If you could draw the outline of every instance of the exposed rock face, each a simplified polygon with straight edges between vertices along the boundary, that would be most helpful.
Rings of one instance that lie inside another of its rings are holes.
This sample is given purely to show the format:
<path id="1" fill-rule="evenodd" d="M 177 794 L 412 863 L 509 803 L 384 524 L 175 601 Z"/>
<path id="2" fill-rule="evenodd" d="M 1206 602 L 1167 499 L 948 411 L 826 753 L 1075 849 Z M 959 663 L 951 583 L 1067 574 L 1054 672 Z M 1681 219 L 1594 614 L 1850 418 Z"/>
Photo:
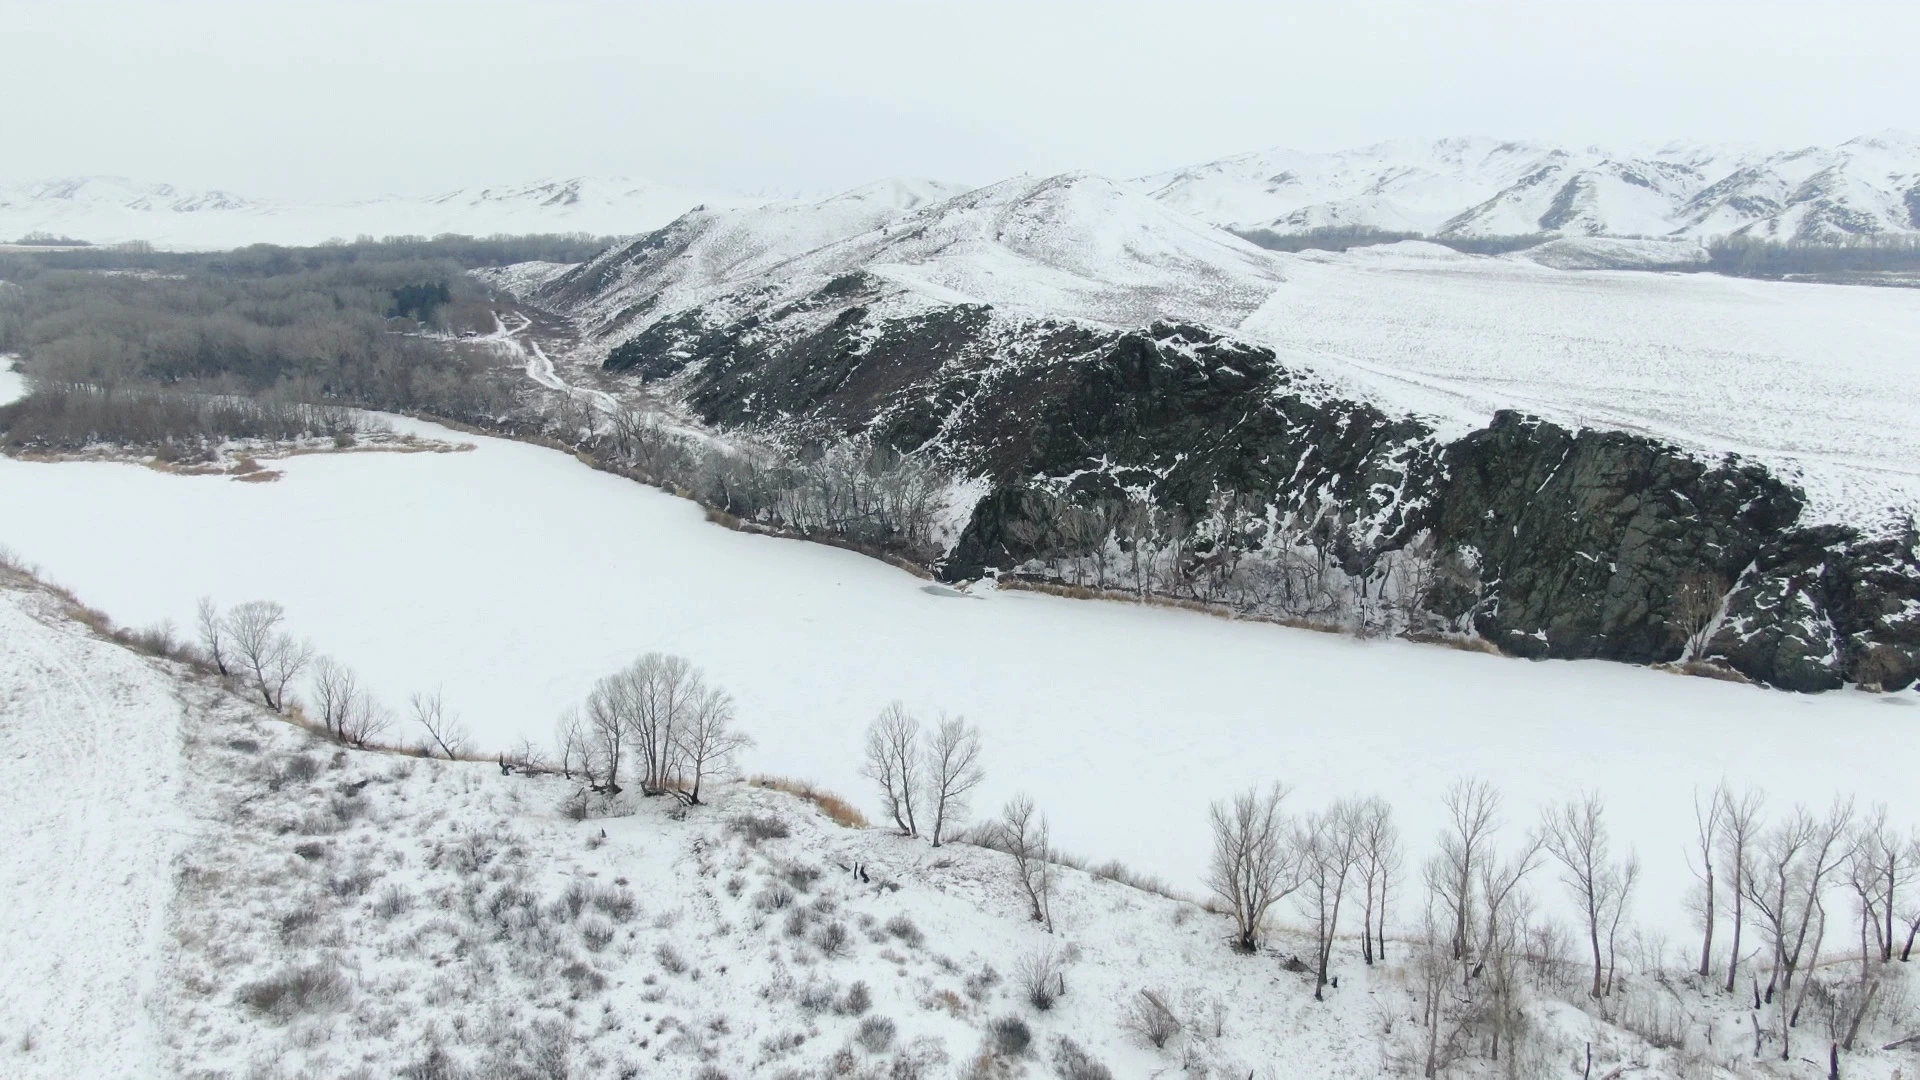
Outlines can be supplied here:
<path id="1" fill-rule="evenodd" d="M 992 483 L 942 570 L 954 580 L 1037 558 L 1028 493 L 1044 486 L 1089 504 L 1149 501 L 1162 510 L 1198 517 L 1220 492 L 1234 492 L 1260 517 L 1312 522 L 1312 535 L 1349 574 L 1369 574 L 1385 554 L 1428 534 L 1442 557 L 1472 570 L 1435 591 L 1429 606 L 1517 656 L 1651 662 L 1678 660 L 1684 648 L 1676 597 L 1690 578 L 1731 584 L 1724 615 L 1703 655 L 1769 685 L 1810 692 L 1854 681 L 1904 687 L 1920 673 L 1920 572 L 1911 538 L 1867 542 L 1845 527 L 1797 528 L 1803 497 L 1756 464 L 1708 461 L 1660 441 L 1618 431 L 1573 431 L 1507 411 L 1466 437 L 1444 444 L 1422 422 L 1343 397 L 1309 374 L 1283 366 L 1272 351 L 1193 326 L 1165 323 L 1125 333 L 1074 322 L 1011 319 L 982 304 L 888 314 L 886 283 L 858 272 L 836 279 L 803 301 L 747 315 L 696 308 L 657 322 L 612 352 L 608 367 L 675 382 L 682 397 L 710 423 L 758 428 L 803 441 L 865 434 L 904 450 L 931 454 Z"/>

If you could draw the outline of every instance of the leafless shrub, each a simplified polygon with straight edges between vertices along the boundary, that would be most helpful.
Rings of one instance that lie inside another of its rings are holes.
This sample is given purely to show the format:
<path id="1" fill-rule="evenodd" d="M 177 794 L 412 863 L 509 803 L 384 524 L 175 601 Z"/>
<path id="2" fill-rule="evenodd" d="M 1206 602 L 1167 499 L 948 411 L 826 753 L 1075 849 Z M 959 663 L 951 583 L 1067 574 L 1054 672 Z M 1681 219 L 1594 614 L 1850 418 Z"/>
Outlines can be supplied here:
<path id="1" fill-rule="evenodd" d="M 1002 976 L 989 964 L 984 964 L 980 969 L 969 974 L 964 981 L 963 989 L 968 998 L 977 1003 L 983 1003 L 990 990 L 1000 982 Z"/>
<path id="2" fill-rule="evenodd" d="M 860 980 L 853 983 L 846 992 L 833 1006 L 833 1010 L 836 1014 L 850 1016 L 864 1015 L 872 1007 L 872 993 L 866 981 Z"/>
<path id="3" fill-rule="evenodd" d="M 993 1049 L 1003 1057 L 1017 1058 L 1026 1054 L 1031 1047 L 1032 1033 L 1027 1023 L 1018 1016 L 1008 1015 L 992 1021 L 987 1030 Z"/>
<path id="4" fill-rule="evenodd" d="M 911 918 L 904 914 L 896 914 L 883 925 L 887 933 L 911 947 L 918 948 L 924 944 L 925 939 L 924 935 Z"/>
<path id="5" fill-rule="evenodd" d="M 351 994 L 351 986 L 336 965 L 324 962 L 304 966 L 290 967 L 264 979 L 246 984 L 237 992 L 240 1002 L 258 1012 L 283 1022 L 296 1016 L 337 1010 L 345 1005 Z"/>
<path id="6" fill-rule="evenodd" d="M 1167 1042 L 1180 1032 L 1182 1025 L 1175 1013 L 1166 1003 L 1164 992 L 1143 988 L 1127 1003 L 1122 1019 L 1122 1028 L 1142 1037 L 1155 1048 L 1163 1048 Z"/>
<path id="7" fill-rule="evenodd" d="M 786 823 L 776 816 L 765 814 L 744 813 L 734 816 L 729 822 L 729 828 L 749 841 L 755 843 L 771 839 L 783 839 L 790 836 L 790 831 Z"/>
<path id="8" fill-rule="evenodd" d="M 814 936 L 814 943 L 820 950 L 823 955 L 829 958 L 840 958 L 849 954 L 852 946 L 852 940 L 845 924 L 836 920 L 826 923 Z"/>
<path id="9" fill-rule="evenodd" d="M 375 900 L 372 910 L 379 918 L 392 919 L 410 910 L 414 902 L 411 894 L 400 885 L 392 884 L 385 888 Z"/>
<path id="10" fill-rule="evenodd" d="M 615 935 L 615 927 L 609 922 L 599 917 L 590 917 L 580 923 L 579 930 L 584 944 L 590 952 L 601 952 L 611 943 Z M 666 966 L 663 958 L 663 966 Z"/>
<path id="11" fill-rule="evenodd" d="M 815 1013 L 833 1010 L 839 995 L 839 985 L 831 980 L 810 980 L 800 991 L 796 999 L 801 1009 Z"/>
<path id="12" fill-rule="evenodd" d="M 662 943 L 656 947 L 654 954 L 656 960 L 662 968 L 671 974 L 678 975 L 685 973 L 688 969 L 688 965 L 682 956 L 669 943 Z"/>
<path id="13" fill-rule="evenodd" d="M 882 1053 L 892 1045 L 897 1029 L 895 1022 L 885 1017 L 875 1015 L 865 1017 L 857 1027 L 854 1038 L 856 1043 L 869 1053 Z"/>
<path id="14" fill-rule="evenodd" d="M 774 883 L 767 886 L 757 893 L 753 901 L 753 906 L 758 910 L 769 912 L 785 909 L 795 901 L 795 893 L 784 884 Z"/>
<path id="15" fill-rule="evenodd" d="M 781 876 L 796 892 L 807 893 L 822 874 L 820 868 L 797 862 L 788 862 L 781 867 Z"/>
<path id="16" fill-rule="evenodd" d="M 1049 1011 L 1059 996 L 1064 982 L 1059 955 L 1051 945 L 1045 945 L 1028 953 L 1014 965 L 1014 980 L 1024 997 L 1037 1011 Z"/>
<path id="17" fill-rule="evenodd" d="M 1095 1060 L 1071 1038 L 1060 1036 L 1055 1039 L 1052 1057 L 1053 1068 L 1062 1080 L 1113 1080 L 1113 1074 L 1105 1065 Z"/>
<path id="18" fill-rule="evenodd" d="M 633 920 L 638 911 L 638 902 L 631 892 L 623 887 L 614 886 L 591 889 L 590 900 L 592 906 L 616 922 L 623 923 Z"/>
<path id="19" fill-rule="evenodd" d="M 578 961 L 573 961 L 561 968 L 560 975 L 568 982 L 573 996 L 577 998 L 599 992 L 605 988 L 607 981 L 605 976 L 585 963 Z"/>

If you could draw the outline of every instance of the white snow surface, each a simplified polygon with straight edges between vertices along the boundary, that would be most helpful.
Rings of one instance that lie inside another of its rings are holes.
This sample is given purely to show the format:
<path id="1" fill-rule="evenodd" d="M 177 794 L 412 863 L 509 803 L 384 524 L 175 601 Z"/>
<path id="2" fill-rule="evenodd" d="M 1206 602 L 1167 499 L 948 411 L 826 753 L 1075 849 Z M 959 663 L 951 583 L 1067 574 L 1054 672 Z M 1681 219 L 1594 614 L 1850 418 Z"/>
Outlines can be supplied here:
<path id="1" fill-rule="evenodd" d="M 595 235 L 631 235 L 655 229 L 697 206 L 751 206 L 769 199 L 687 189 L 619 178 L 579 177 L 448 191 L 422 197 L 394 196 L 345 202 L 316 202 L 251 198 L 220 191 L 195 192 L 117 177 L 96 176 L 0 186 L 0 244 L 38 232 L 102 244 L 142 240 L 170 250 L 219 250 L 259 243 L 309 245 L 361 236 L 463 234 L 476 235 L 586 232 Z"/>
<path id="2" fill-rule="evenodd" d="M 1042 178 L 1022 177 L 933 202 L 864 202 L 847 205 L 848 195 L 818 203 L 693 216 L 678 225 L 669 246 L 606 253 L 557 286 L 593 282 L 586 295 L 550 292 L 593 333 L 613 342 L 676 313 L 711 303 L 740 314 L 800 299 L 841 275 L 862 270 L 899 287 L 886 303 L 889 315 L 959 304 L 982 304 L 1026 318 L 1062 318 L 1130 328 L 1166 316 L 1230 327 L 1255 309 L 1284 279 L 1279 257 L 1092 174 L 1074 173 Z"/>
<path id="3" fill-rule="evenodd" d="M 1306 153 L 1277 147 L 1139 179 L 1134 186 L 1171 205 L 1222 226 L 1289 233 L 1324 227 L 1359 227 L 1454 236 L 1520 235 L 1550 230 L 1576 235 L 1709 237 L 1743 231 L 1771 238 L 1827 238 L 1857 232 L 1912 232 L 1920 229 L 1908 199 L 1920 182 L 1920 135 L 1890 130 L 1828 147 L 1781 149 L 1678 143 L 1646 148 L 1569 147 L 1534 141 L 1503 141 L 1484 137 L 1391 141 L 1336 153 Z"/>
<path id="4" fill-rule="evenodd" d="M 1125 862 L 1191 888 L 1202 874 L 1207 801 L 1268 778 L 1298 784 L 1301 809 L 1347 793 L 1387 793 L 1404 816 L 1416 866 L 1435 832 L 1439 794 L 1458 777 L 1485 776 L 1504 790 L 1514 830 L 1531 824 L 1538 807 L 1591 785 L 1609 797 L 1619 845 L 1637 847 L 1647 864 L 1642 918 L 1677 935 L 1685 930 L 1683 838 L 1693 790 L 1725 780 L 1769 788 L 1777 801 L 1823 804 L 1838 790 L 1889 804 L 1897 821 L 1920 819 L 1920 797 L 1899 748 L 1913 739 L 1915 694 L 1799 696 L 1600 662 L 1532 662 L 1398 642 L 1371 642 L 1163 609 L 987 590 L 960 598 L 877 561 L 832 548 L 732 532 L 705 522 L 698 507 L 534 446 L 463 435 L 479 448 L 460 455 L 313 455 L 285 460 L 277 484 L 170 475 L 126 464 L 0 462 L 0 540 L 130 626 L 167 618 L 185 627 L 201 594 L 225 606 L 260 597 L 284 602 L 291 626 L 358 671 L 389 704 L 438 685 L 487 748 L 548 737 L 559 710 L 582 699 L 595 679 L 651 649 L 684 654 L 737 696 L 742 725 L 760 740 L 747 768 L 811 778 L 874 807 L 857 769 L 864 726 L 891 699 L 923 713 L 961 712 L 985 731 L 990 778 L 974 805 L 989 809 L 1023 788 L 1041 798 L 1063 847 Z"/>
<path id="5" fill-rule="evenodd" d="M 1424 1031 L 1402 1017 L 1418 1009 L 1410 945 L 1392 930 L 1385 962 L 1366 967 L 1350 934 L 1334 941 L 1325 1002 L 1313 1000 L 1312 975 L 1282 965 L 1313 948 L 1292 902 L 1274 910 L 1259 956 L 1230 951 L 1227 920 L 1195 904 L 1054 867 L 1051 934 L 1030 920 L 1006 855 L 960 843 L 936 849 L 883 828 L 845 828 L 783 792 L 710 780 L 703 805 L 676 814 L 669 799 L 593 799 L 586 821 L 567 813 L 579 786 L 559 776 L 506 775 L 489 762 L 450 762 L 339 748 L 173 663 L 135 657 L 69 620 L 46 591 L 0 576 L 1 777 L 12 833 L 0 885 L 10 938 L 0 957 L 0 1066 L 9 1077 L 417 1076 L 434 1059 L 484 1075 L 603 1076 L 944 1076 L 1045 1074 L 1063 1035 L 1124 1077 L 1185 1073 L 1338 1078 L 1417 1073 Z M 1501 1048 L 1543 1070 L 1588 1052 L 1599 1069 L 1657 1079 L 1697 1075 L 1703 1057 L 1735 1077 L 1778 1075 L 1745 1057 L 1746 1007 L 1682 974 L 1686 948 L 1653 957 L 1661 974 L 1633 967 L 1645 953 L 1629 948 L 1612 1008 L 1624 1016 L 1667 1008 L 1687 1045 L 1675 1052 L 1578 1010 L 1579 972 L 1530 981 L 1525 1042 Z M 1913 1059 L 1872 1048 L 1909 1030 L 1901 1014 L 1869 1025 L 1860 1051 L 1841 1058 L 1847 1077 L 1893 1080 Z M 1119 1021 L 1145 988 L 1155 989 L 1185 1027 L 1159 1050 Z M 1034 1010 L 1018 972 L 1043 949 L 1055 956 L 1065 996 Z M 1033 1045 L 992 1060 L 990 1025 L 1013 1016 Z M 196 843 L 167 845 L 155 825 L 189 820 Z M 1904 1002 L 1913 976 L 1895 963 L 1887 997 Z M 1450 1075 L 1505 1075 L 1488 1062 L 1464 1062 Z M 1390 927 L 1413 917 L 1405 883 Z M 1543 869 L 1530 882 L 1539 895 L 1557 888 Z"/>
<path id="6" fill-rule="evenodd" d="M 1808 489 L 1809 520 L 1884 525 L 1888 514 L 1920 507 L 1920 291 L 1761 281 L 1700 274 L 1557 270 L 1527 259 L 1466 256 L 1426 242 L 1287 256 L 1286 281 L 1238 330 L 1377 402 L 1436 418 L 1447 436 L 1481 425 L 1499 408 L 1517 409 L 1565 424 L 1644 432 L 1711 455 L 1734 452 L 1750 456 Z"/>
<path id="7" fill-rule="evenodd" d="M 0 1072 L 17 1079 L 151 1076 L 159 1042 L 148 1007 L 167 963 L 165 924 L 170 893 L 169 865 L 186 832 L 176 804 L 181 704 L 140 658 L 65 619 L 46 594 L 13 591 L 0 581 L 0 820 L 6 821 L 10 840 L 0 848 L 0 919 L 6 926 L 7 946 L 0 961 L 0 1028 L 7 1040 Z M 23 1039 L 36 1045 L 32 1053 L 21 1052 Z"/>

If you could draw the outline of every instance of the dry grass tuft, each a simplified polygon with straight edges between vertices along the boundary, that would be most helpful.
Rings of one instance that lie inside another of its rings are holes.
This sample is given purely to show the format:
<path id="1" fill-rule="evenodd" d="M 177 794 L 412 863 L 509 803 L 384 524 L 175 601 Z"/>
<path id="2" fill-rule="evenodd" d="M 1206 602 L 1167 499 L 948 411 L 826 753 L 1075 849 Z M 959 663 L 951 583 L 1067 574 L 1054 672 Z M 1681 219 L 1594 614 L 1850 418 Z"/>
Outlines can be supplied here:
<path id="1" fill-rule="evenodd" d="M 841 797 L 808 782 L 774 776 L 754 776 L 747 781 L 753 786 L 780 791 L 802 798 L 815 804 L 835 823 L 848 828 L 867 828 L 869 823 L 862 813 Z"/>

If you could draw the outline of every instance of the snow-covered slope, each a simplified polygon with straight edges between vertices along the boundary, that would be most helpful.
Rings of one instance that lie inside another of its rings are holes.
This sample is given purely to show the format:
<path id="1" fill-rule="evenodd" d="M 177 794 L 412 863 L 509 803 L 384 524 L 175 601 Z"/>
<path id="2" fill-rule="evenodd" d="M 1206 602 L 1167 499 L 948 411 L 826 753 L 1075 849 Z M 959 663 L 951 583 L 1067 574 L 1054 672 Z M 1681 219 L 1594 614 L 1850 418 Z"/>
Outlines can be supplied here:
<path id="1" fill-rule="evenodd" d="M 8 842 L 0 846 L 0 902 L 9 941 L 0 962 L 0 1074 L 23 1079 L 151 1075 L 163 1036 L 147 1006 L 166 980 L 171 861 L 192 833 L 179 810 L 181 708 L 169 683 L 141 659 L 69 619 L 57 599 L 35 588 L 19 588 L 10 572 L 0 567 L 0 820 L 7 822 Z"/>
<path id="2" fill-rule="evenodd" d="M 114 177 L 81 177 L 41 183 L 0 185 L 0 244 L 38 232 L 101 244 L 143 240 L 165 249 L 221 249 L 257 243 L 300 245 L 361 236 L 461 234 L 478 235 L 582 232 L 597 235 L 630 235 L 655 229 L 697 205 L 722 206 L 756 205 L 767 200 L 703 192 L 614 178 L 585 177 L 451 191 L 425 197 L 391 197 L 338 203 L 281 201 L 250 198 L 219 191 L 193 192 Z"/>
<path id="3" fill-rule="evenodd" d="M 616 342 L 673 315 L 706 305 L 734 314 L 790 302 L 846 274 L 865 273 L 889 284 L 901 306 L 986 305 L 1030 317 L 1068 317 L 1115 325 L 1137 325 L 1165 315 L 1229 326 L 1253 311 L 1283 278 L 1279 260 L 1267 252 L 1089 173 L 1039 178 L 1022 177 L 933 202 L 941 191 L 863 188 L 816 204 L 690 214 L 667 228 L 603 255 L 550 285 L 539 297 L 580 319 L 591 335 Z"/>
<path id="4" fill-rule="evenodd" d="M 1829 239 L 1852 234 L 1920 232 L 1920 136 L 1891 131 L 1832 146 L 1778 151 L 1682 143 L 1625 152 L 1477 138 L 1393 141 L 1337 153 L 1308 153 L 1274 148 L 1136 180 L 1138 189 L 1215 224 L 1244 231 L 1295 233 L 1322 227 L 1358 227 L 1456 237 L 1534 234 L 1709 237 L 1740 232 L 1776 239 Z"/>

